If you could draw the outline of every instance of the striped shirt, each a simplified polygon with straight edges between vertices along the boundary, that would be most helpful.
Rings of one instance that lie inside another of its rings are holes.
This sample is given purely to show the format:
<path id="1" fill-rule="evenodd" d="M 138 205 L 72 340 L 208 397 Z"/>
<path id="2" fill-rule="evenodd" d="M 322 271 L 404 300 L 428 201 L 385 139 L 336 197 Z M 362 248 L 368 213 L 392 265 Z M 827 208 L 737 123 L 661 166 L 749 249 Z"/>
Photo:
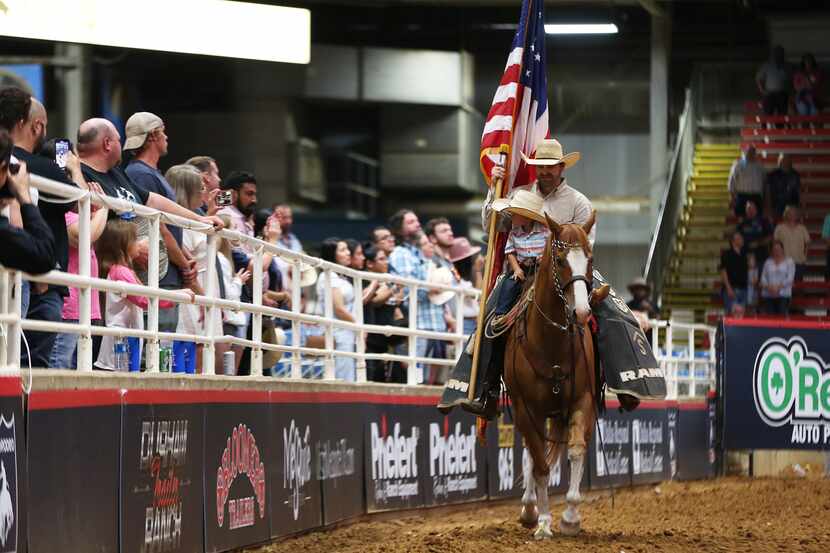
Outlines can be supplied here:
<path id="1" fill-rule="evenodd" d="M 427 261 L 417 247 L 409 243 L 404 243 L 395 247 L 389 258 L 389 272 L 402 277 L 425 281 L 427 280 L 428 268 L 432 261 Z M 430 302 L 428 298 L 428 289 L 419 286 L 417 297 L 417 328 L 423 330 L 429 330 L 442 332 L 446 330 L 446 322 L 444 318 L 444 306 L 439 306 Z M 408 309 L 413 309 L 413 305 L 409 300 L 409 289 L 407 286 L 404 302 Z"/>
<path id="2" fill-rule="evenodd" d="M 533 222 L 529 230 L 525 230 L 522 226 L 516 225 L 511 230 L 505 248 L 505 254 L 514 254 L 520 264 L 529 261 L 535 261 L 541 256 L 545 248 L 550 231 L 545 226 L 537 222 Z"/>

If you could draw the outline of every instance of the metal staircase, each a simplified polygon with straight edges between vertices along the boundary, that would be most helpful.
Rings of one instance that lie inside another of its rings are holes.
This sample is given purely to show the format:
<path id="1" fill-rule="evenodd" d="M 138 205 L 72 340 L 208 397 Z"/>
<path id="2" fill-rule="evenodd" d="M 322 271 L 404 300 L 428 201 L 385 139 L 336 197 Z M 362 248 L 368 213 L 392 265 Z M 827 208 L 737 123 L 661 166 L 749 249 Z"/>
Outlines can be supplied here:
<path id="1" fill-rule="evenodd" d="M 663 273 L 663 285 L 662 310 L 663 316 L 701 323 L 706 322 L 706 314 L 713 308 L 712 299 L 719 276 L 718 267 L 721 251 L 725 246 L 728 234 L 732 227 L 726 223 L 729 212 L 729 195 L 727 189 L 727 181 L 731 165 L 740 155 L 739 144 L 695 144 L 692 172 L 687 182 L 686 195 L 674 242 L 674 246 L 668 265 Z"/>

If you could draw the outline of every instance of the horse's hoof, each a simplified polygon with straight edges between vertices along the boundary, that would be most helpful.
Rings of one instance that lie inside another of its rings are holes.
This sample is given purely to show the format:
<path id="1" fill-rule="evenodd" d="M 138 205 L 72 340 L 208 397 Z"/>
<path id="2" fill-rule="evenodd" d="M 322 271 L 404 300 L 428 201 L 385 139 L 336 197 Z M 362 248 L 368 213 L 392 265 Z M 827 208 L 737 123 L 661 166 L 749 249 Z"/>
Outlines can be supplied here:
<path id="1" fill-rule="evenodd" d="M 559 525 L 561 531 L 563 535 L 570 536 L 575 536 L 579 534 L 581 530 L 581 525 L 580 521 L 573 522 L 569 522 L 562 518 Z"/>
<path id="2" fill-rule="evenodd" d="M 538 509 L 536 505 L 522 505 L 521 513 L 519 518 L 519 522 L 526 528 L 531 529 L 535 527 L 538 521 L 539 514 Z"/>
<path id="3" fill-rule="evenodd" d="M 540 521 L 533 535 L 534 539 L 539 540 L 549 539 L 553 538 L 553 534 L 551 528 L 551 524 L 550 520 L 544 520 Z"/>

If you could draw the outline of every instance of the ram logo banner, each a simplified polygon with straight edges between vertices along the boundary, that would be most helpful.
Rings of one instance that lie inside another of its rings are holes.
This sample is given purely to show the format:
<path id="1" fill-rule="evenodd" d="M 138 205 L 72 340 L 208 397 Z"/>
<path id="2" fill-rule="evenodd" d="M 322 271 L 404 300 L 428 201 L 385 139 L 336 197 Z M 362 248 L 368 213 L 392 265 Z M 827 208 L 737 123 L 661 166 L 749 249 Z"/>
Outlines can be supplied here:
<path id="1" fill-rule="evenodd" d="M 292 506 L 294 521 L 298 520 L 301 506 L 311 498 L 303 490 L 305 484 L 309 482 L 312 474 L 311 467 L 312 462 L 310 440 L 311 432 L 308 424 L 302 434 L 299 428 L 292 419 L 288 428 L 283 428 L 284 454 L 283 488 L 290 491 L 288 498 L 284 503 Z"/>
<path id="2" fill-rule="evenodd" d="M 182 533 L 182 508 L 180 470 L 187 463 L 188 420 L 147 420 L 142 422 L 139 462 L 142 473 L 149 477 L 149 483 L 151 487 L 152 503 L 145 508 L 144 541 L 142 552 L 148 553 L 160 553 L 177 550 L 181 547 Z"/>
<path id="3" fill-rule="evenodd" d="M 809 351 L 805 341 L 799 336 L 794 336 L 788 341 L 778 338 L 769 339 L 762 346 L 755 361 L 753 375 L 755 404 L 761 418 L 770 426 L 781 426 L 789 424 L 794 425 L 794 437 L 798 426 L 811 425 L 830 419 L 830 372 L 823 359 L 818 355 Z M 822 443 L 828 443 L 826 433 Z"/>
<path id="4" fill-rule="evenodd" d="M 419 429 L 415 425 L 405 431 L 399 422 L 395 422 L 390 430 L 387 421 L 387 417 L 383 414 L 380 423 L 372 422 L 370 426 L 371 466 L 371 477 L 375 484 L 375 500 L 379 505 L 393 499 L 404 499 L 419 496 L 418 481 L 418 457 Z"/>
<path id="5" fill-rule="evenodd" d="M 444 417 L 443 427 L 438 423 L 430 423 L 429 429 L 430 437 L 429 457 L 430 461 L 430 474 L 433 486 L 433 496 L 437 498 L 446 497 L 453 492 L 469 493 L 476 490 L 478 486 L 476 454 L 476 430 L 474 422 L 464 429 L 461 422 L 456 422 L 451 432 L 448 418 Z"/>
<path id="6" fill-rule="evenodd" d="M 225 520 L 225 508 L 227 503 L 228 511 L 228 526 L 229 530 L 253 526 L 257 511 L 260 518 L 265 518 L 266 498 L 266 473 L 254 435 L 244 424 L 239 424 L 227 439 L 226 446 L 221 457 L 221 463 L 217 471 L 216 497 L 217 505 L 217 522 L 219 527 L 223 527 Z M 230 490 L 237 476 L 246 476 L 255 495 L 230 499 Z"/>
<path id="7" fill-rule="evenodd" d="M 0 553 L 13 553 L 17 551 L 17 487 L 16 432 L 14 414 L 7 420 L 4 415 L 0 414 Z"/>

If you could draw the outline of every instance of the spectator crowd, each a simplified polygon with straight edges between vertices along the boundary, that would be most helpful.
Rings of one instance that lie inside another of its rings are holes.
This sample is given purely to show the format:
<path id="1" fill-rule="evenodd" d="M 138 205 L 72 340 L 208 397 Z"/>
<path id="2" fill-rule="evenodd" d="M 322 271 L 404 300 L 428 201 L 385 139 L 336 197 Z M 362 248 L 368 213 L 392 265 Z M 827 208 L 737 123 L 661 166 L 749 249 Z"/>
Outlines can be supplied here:
<path id="1" fill-rule="evenodd" d="M 197 155 L 162 172 L 159 162 L 167 155 L 169 139 L 163 119 L 149 112 L 135 113 L 127 120 L 123 142 L 119 130 L 107 119 L 93 118 L 80 124 L 74 146 L 68 139 L 47 140 L 48 115 L 45 106 L 21 89 L 11 87 L 0 90 L 0 237 L 6 244 L 0 251 L 0 265 L 36 275 L 53 269 L 79 274 L 79 217 L 77 203 L 49 196 L 30 186 L 30 175 L 37 175 L 74 187 L 152 207 L 163 212 L 257 238 L 296 252 L 303 252 L 303 244 L 293 231 L 293 212 L 287 204 L 258 209 L 256 174 L 236 170 L 222 177 L 217 161 L 209 155 Z M 215 294 L 224 299 L 252 302 L 253 249 L 249 243 L 219 239 L 213 283 L 208 281 L 206 234 L 160 223 L 158 264 L 159 288 L 181 292 L 191 303 L 159 302 L 158 330 L 188 336 L 211 334 L 252 339 L 252 316 L 228 309 L 211 321 L 208 310 L 192 304 L 195 295 Z M 455 234 L 447 218 L 430 219 L 422 229 L 416 213 L 403 209 L 391 217 L 387 226 L 375 227 L 365 241 L 334 237 L 322 241 L 319 256 L 326 261 L 370 273 L 388 273 L 438 284 L 475 288 L 481 287 L 483 260 L 479 248 Z M 148 219 L 105 206 L 92 208 L 90 264 L 92 276 L 133 284 L 148 283 L 150 225 Z M 332 271 L 330 282 L 334 317 L 353 323 L 356 303 L 362 307 L 364 323 L 407 326 L 412 302 L 407 289 L 378 280 L 364 280 L 360 297 L 356 297 L 355 282 Z M 455 293 L 426 287 L 417 290 L 417 329 L 439 332 L 473 331 L 479 305 L 470 297 L 458 309 Z M 24 319 L 71 323 L 80 321 L 78 289 L 25 281 L 20 293 Z M 69 369 L 77 367 L 78 334 L 28 331 L 20 365 Z M 137 295 L 92 291 L 92 324 L 136 330 L 145 329 L 149 299 Z M 93 337 L 93 362 L 96 370 L 139 371 L 147 365 L 142 338 Z M 291 265 L 279 256 L 263 255 L 263 305 L 291 309 Z M 203 347 L 192 340 L 161 341 L 160 367 L 186 373 L 201 372 Z M 313 267 L 302 264 L 299 271 L 303 311 L 325 314 L 325 283 Z M 250 374 L 250 349 L 216 343 L 216 364 L 230 374 Z M 407 338 L 383 334 L 367 334 L 365 352 L 407 354 Z M 366 373 L 371 381 L 406 382 L 402 364 L 368 360 Z M 292 323 L 277 318 L 263 317 L 263 342 L 284 343 Z M 417 339 L 417 356 L 444 359 L 451 357 L 446 340 Z M 351 330 L 334 328 L 335 350 L 355 352 L 357 335 Z M 446 365 L 422 365 L 424 383 L 443 383 L 448 375 Z M 336 356 L 336 377 L 355 381 L 355 358 Z M 303 324 L 302 342 L 313 347 L 323 347 L 323 329 Z M 282 355 L 266 352 L 263 367 L 268 374 Z"/>

